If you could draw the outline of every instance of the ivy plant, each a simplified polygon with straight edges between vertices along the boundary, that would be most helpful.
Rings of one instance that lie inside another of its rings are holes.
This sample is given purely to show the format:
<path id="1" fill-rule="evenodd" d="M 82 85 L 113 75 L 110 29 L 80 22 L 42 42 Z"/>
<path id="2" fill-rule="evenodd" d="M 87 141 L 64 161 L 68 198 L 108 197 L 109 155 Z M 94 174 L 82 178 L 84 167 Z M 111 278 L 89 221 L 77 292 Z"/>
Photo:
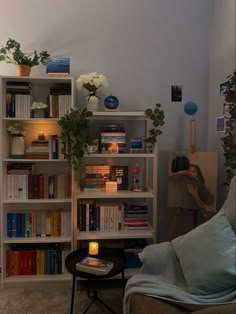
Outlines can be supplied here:
<path id="1" fill-rule="evenodd" d="M 225 161 L 224 165 L 225 165 L 226 172 L 225 185 L 229 186 L 230 182 L 232 178 L 236 173 L 236 69 L 233 74 L 227 77 L 227 81 L 225 84 L 225 88 L 224 93 L 226 102 L 225 107 L 227 108 L 227 112 L 225 114 L 226 125 L 225 130 L 225 136 L 221 138 Z"/>
<path id="2" fill-rule="evenodd" d="M 88 146 L 92 144 L 92 138 L 90 134 L 90 117 L 92 116 L 92 112 L 87 110 L 87 108 L 81 108 L 77 109 L 71 109 L 71 111 L 64 116 L 59 119 L 58 123 L 61 128 L 61 132 L 60 139 L 63 145 L 63 153 L 65 158 L 69 163 L 73 169 L 76 181 L 79 183 L 83 176 L 84 172 L 84 159 L 83 161 L 84 154 L 88 152 Z"/>
<path id="3" fill-rule="evenodd" d="M 145 141 L 148 145 L 149 146 L 153 146 L 157 141 L 158 136 L 162 134 L 163 133 L 161 129 L 160 129 L 164 124 L 165 117 L 164 112 L 161 108 L 161 104 L 160 103 L 156 103 L 155 106 L 155 108 L 147 108 L 145 111 L 145 113 L 146 117 L 150 118 L 153 128 L 151 128 L 148 132 L 148 136 L 145 140 Z"/>

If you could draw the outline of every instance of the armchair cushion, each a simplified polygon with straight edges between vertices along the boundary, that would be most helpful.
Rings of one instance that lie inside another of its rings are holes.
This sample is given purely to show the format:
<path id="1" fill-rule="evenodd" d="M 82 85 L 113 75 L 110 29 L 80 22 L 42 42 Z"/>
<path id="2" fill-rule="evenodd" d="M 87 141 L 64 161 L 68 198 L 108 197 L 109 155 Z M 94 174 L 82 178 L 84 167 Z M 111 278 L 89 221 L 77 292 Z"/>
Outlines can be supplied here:
<path id="1" fill-rule="evenodd" d="M 176 253 L 179 258 L 183 273 L 190 291 L 196 295 L 201 295 L 215 293 L 226 290 L 230 288 L 235 287 L 236 279 L 236 237 L 227 217 L 222 210 L 207 222 L 199 226 L 190 232 L 173 240 L 172 243 Z"/>

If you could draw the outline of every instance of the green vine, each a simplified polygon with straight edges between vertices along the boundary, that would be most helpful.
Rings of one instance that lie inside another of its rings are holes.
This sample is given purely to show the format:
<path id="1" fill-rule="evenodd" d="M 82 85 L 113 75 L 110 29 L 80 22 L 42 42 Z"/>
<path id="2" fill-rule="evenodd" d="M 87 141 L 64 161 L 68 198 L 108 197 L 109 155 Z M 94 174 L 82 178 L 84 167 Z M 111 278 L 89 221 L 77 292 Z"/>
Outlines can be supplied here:
<path id="1" fill-rule="evenodd" d="M 164 112 L 161 108 L 161 104 L 157 102 L 154 109 L 149 108 L 145 110 L 145 113 L 146 117 L 150 118 L 151 122 L 152 122 L 153 128 L 148 131 L 148 135 L 149 135 L 145 140 L 146 143 L 153 145 L 157 142 L 157 137 L 162 134 L 162 130 L 159 128 L 164 125 L 164 121 L 165 117 Z"/>
<path id="2" fill-rule="evenodd" d="M 75 178 L 78 183 L 83 176 L 84 172 L 84 159 L 83 161 L 84 154 L 88 152 L 88 146 L 92 144 L 92 138 L 90 135 L 90 122 L 89 118 L 92 116 L 92 112 L 87 110 L 86 108 L 81 108 L 77 109 L 73 109 L 59 120 L 58 123 L 61 128 L 61 134 L 59 137 L 64 147 L 62 152 L 63 152 L 65 158 L 69 163 L 74 171 Z"/>
<path id="3" fill-rule="evenodd" d="M 227 107 L 228 108 L 228 112 L 225 116 L 226 121 L 225 136 L 220 139 L 223 142 L 222 145 L 224 151 L 225 163 L 224 163 L 226 171 L 225 185 L 229 185 L 232 178 L 235 175 L 236 171 L 236 115 L 236 69 L 233 74 L 227 77 L 227 81 L 225 84 L 225 89 L 224 93 Z"/>

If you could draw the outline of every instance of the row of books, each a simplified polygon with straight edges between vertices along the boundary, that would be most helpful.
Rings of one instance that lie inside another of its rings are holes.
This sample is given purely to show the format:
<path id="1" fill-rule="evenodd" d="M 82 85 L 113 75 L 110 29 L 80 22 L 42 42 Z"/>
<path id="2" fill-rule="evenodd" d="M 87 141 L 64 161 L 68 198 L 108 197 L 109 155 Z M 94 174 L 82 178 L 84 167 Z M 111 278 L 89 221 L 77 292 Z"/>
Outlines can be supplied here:
<path id="1" fill-rule="evenodd" d="M 80 231 L 109 231 L 113 232 L 117 231 L 122 230 L 123 220 L 123 211 L 122 204 L 114 203 L 96 203 L 92 201 L 82 201 L 79 206 L 79 227 Z"/>
<path id="2" fill-rule="evenodd" d="M 53 135 L 48 135 L 48 140 L 42 140 L 32 141 L 30 146 L 26 147 L 25 158 L 28 159 L 47 159 L 58 160 L 56 159 L 64 160 L 64 155 L 62 152 L 62 146 L 63 146 L 57 134 L 51 134 Z"/>
<path id="3" fill-rule="evenodd" d="M 26 118 L 30 118 L 31 114 L 31 110 L 30 105 L 31 107 L 32 96 L 30 95 L 31 91 L 31 87 L 29 82 L 18 82 L 10 81 L 6 83 L 6 117 Z"/>
<path id="4" fill-rule="evenodd" d="M 71 235 L 71 213 L 62 209 L 58 210 L 46 210 L 42 211 L 22 212 L 11 212 L 7 213 L 7 237 L 11 238 L 24 237 L 47 237 L 51 236 L 53 237 L 62 236 L 66 237 Z"/>
<path id="5" fill-rule="evenodd" d="M 71 198 L 71 175 L 69 174 L 48 175 L 38 174 L 7 174 L 7 191 L 6 195 L 8 200 L 15 200 L 38 199 L 44 199 L 51 198 L 49 199 L 67 198 Z"/>
<path id="6" fill-rule="evenodd" d="M 6 251 L 6 275 L 8 276 L 17 275 L 40 275 L 51 274 L 49 275 L 57 274 L 61 274 L 68 273 L 64 266 L 66 257 L 70 252 L 70 250 L 60 249 L 62 248 L 52 245 L 47 247 L 40 245 L 35 245 L 35 248 L 33 247 L 30 248 L 14 247 Z"/>
<path id="7" fill-rule="evenodd" d="M 148 230 L 149 226 L 148 219 L 148 208 L 147 204 L 137 203 L 138 204 L 125 202 L 123 203 L 111 203 L 95 202 L 91 200 L 80 201 L 79 208 L 79 216 L 78 214 L 79 221 L 78 223 L 80 231 L 101 231 L 114 232 L 122 230 Z"/>
<path id="8" fill-rule="evenodd" d="M 29 82 L 16 82 L 12 81 L 7 83 L 6 90 L 6 117 L 27 118 L 31 118 L 31 105 L 33 97 L 30 84 Z M 46 110 L 46 118 L 59 118 L 63 116 L 70 111 L 71 107 L 71 88 L 70 84 L 57 84 L 50 88 L 49 94 L 46 101 L 48 106 Z"/>

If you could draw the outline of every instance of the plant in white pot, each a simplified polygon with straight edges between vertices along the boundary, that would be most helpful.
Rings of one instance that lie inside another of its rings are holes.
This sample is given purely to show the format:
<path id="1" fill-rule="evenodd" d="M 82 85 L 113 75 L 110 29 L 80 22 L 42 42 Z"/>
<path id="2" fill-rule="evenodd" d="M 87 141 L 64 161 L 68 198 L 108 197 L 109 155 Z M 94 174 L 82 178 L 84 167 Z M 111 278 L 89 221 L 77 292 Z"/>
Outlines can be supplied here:
<path id="1" fill-rule="evenodd" d="M 33 102 L 31 106 L 32 116 L 34 118 L 45 118 L 47 115 L 47 111 L 48 105 L 42 102 Z"/>
<path id="2" fill-rule="evenodd" d="M 87 110 L 92 111 L 98 111 L 99 103 L 99 98 L 96 93 L 99 88 L 108 86 L 108 82 L 106 77 L 102 74 L 98 74 L 97 72 L 93 72 L 91 73 L 80 75 L 80 76 L 77 80 L 79 90 L 85 89 L 89 91 L 89 95 L 87 98 Z"/>
<path id="3" fill-rule="evenodd" d="M 24 138 L 26 130 L 23 124 L 19 123 L 16 123 L 12 124 L 7 127 L 7 131 L 10 133 L 11 137 L 11 157 L 14 158 L 24 158 L 24 150 L 25 152 L 24 145 Z"/>

